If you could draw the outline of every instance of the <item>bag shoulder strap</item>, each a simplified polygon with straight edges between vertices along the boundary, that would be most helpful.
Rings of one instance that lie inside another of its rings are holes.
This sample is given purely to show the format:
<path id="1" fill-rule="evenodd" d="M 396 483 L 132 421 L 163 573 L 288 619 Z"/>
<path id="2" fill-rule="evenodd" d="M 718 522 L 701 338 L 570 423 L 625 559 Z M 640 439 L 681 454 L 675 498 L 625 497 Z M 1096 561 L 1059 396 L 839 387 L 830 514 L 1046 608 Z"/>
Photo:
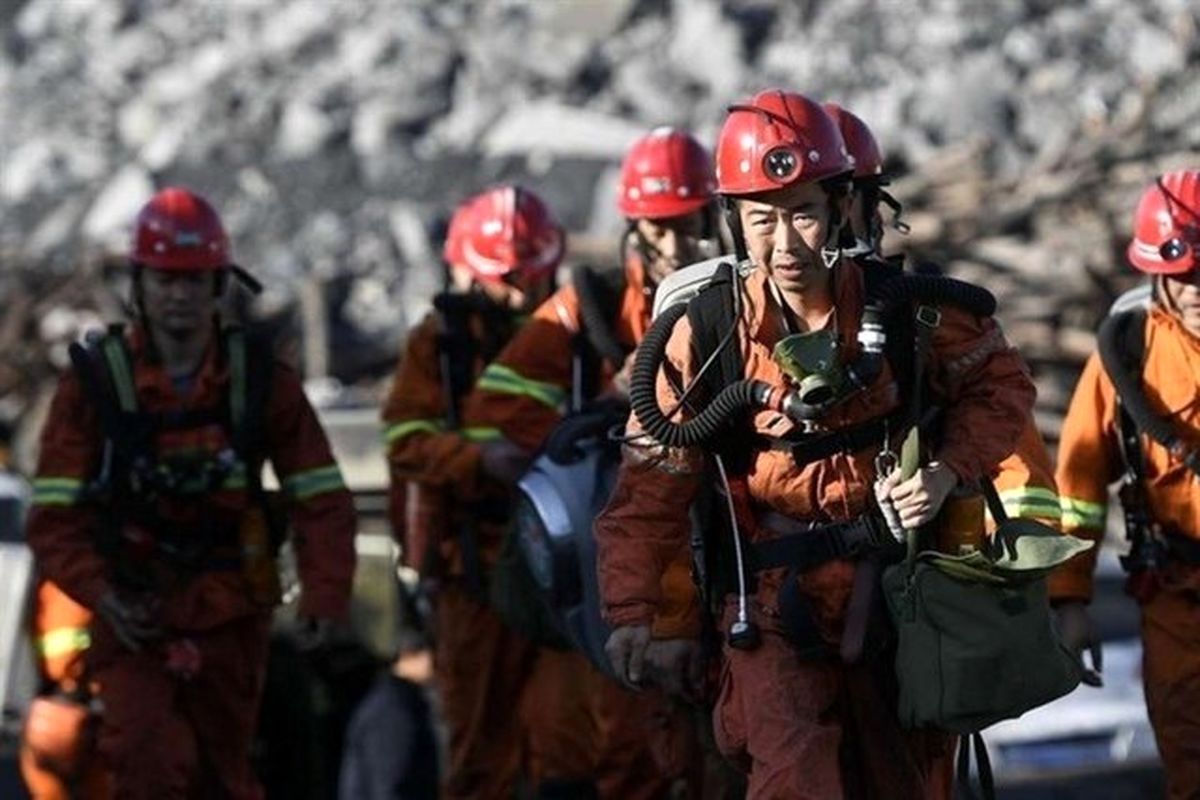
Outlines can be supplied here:
<path id="1" fill-rule="evenodd" d="M 980 797 L 984 800 L 996 800 L 994 779 L 990 759 L 981 732 L 970 733 L 959 736 L 955 783 L 968 800 L 975 800 Z M 980 792 L 976 793 L 970 779 L 970 763 L 972 750 L 975 758 Z"/>
<path id="2" fill-rule="evenodd" d="M 249 336 L 241 326 L 230 326 L 223 331 L 223 344 L 230 373 L 228 404 L 228 415 L 231 439 L 235 450 L 252 471 L 263 461 L 265 422 L 270 400 L 270 391 L 274 373 L 274 355 L 270 340 L 264 337 Z"/>
<path id="3" fill-rule="evenodd" d="M 686 313 L 692 330 L 692 360 L 697 366 L 704 365 L 721 344 L 730 327 L 736 322 L 735 293 L 739 290 L 738 279 L 730 262 L 725 261 L 718 266 L 709 282 L 688 304 Z M 715 364 L 701 375 L 697 389 L 701 398 L 709 402 L 726 386 L 744 378 L 744 363 L 740 343 L 735 339 L 722 348 Z M 751 458 L 753 437 L 737 435 L 743 419 L 728 422 L 723 434 L 716 440 L 716 450 L 724 456 L 726 467 L 730 475 L 742 475 L 748 470 Z"/>
<path id="4" fill-rule="evenodd" d="M 1101 364 L 1117 392 L 1119 448 L 1129 479 L 1140 482 L 1145 476 L 1144 457 L 1139 427 L 1131 412 L 1130 392 L 1140 390 L 1141 382 L 1140 377 L 1145 355 L 1145 331 L 1148 318 L 1144 309 L 1132 309 L 1112 316 L 1104 322 L 1102 329 L 1112 327 L 1112 338 L 1104 337 L 1115 344 L 1115 353 L 1107 347 L 1101 347 Z M 1136 406 L 1141 398 L 1134 398 L 1132 405 Z"/>
<path id="5" fill-rule="evenodd" d="M 74 372 L 80 381 L 85 399 L 96 409 L 103 434 L 113 447 L 124 453 L 132 446 L 133 433 L 130 427 L 130 419 L 137 413 L 138 407 L 132 364 L 122 326 L 114 324 L 103 333 L 90 333 L 84 343 L 75 342 L 70 345 L 68 351 Z"/>
<path id="6" fill-rule="evenodd" d="M 433 304 L 440 321 L 437 345 L 440 378 L 446 405 L 446 422 L 449 429 L 454 430 L 460 428 L 460 407 L 462 399 L 469 391 L 474 381 L 474 362 L 478 353 L 478 348 L 470 329 L 470 319 L 472 310 L 469 296 L 450 292 L 444 292 L 434 297 Z"/>
<path id="7" fill-rule="evenodd" d="M 616 335 L 616 325 L 621 309 L 621 299 L 626 287 L 625 275 L 619 270 L 599 271 L 588 265 L 580 264 L 571 269 L 570 278 L 580 305 L 581 326 L 587 342 L 601 358 L 608 360 L 616 369 L 622 367 L 629 350 L 618 341 Z"/>
<path id="8" fill-rule="evenodd" d="M 600 393 L 602 373 L 606 361 L 615 372 L 623 366 L 628 350 L 616 338 L 616 323 L 620 313 L 620 302 L 625 283 L 623 273 L 613 270 L 601 273 L 589 266 L 580 264 L 572 268 L 570 278 L 579 303 L 580 328 L 572 337 L 572 407 L 576 410 Z"/>

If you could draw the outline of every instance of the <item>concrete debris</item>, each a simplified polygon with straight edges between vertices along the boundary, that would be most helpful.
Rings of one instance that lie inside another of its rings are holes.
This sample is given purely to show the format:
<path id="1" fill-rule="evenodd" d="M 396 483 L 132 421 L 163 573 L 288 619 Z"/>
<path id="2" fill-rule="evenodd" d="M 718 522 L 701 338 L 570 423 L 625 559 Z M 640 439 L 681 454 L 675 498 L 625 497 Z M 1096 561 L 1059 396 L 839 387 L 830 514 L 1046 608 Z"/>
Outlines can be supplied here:
<path id="1" fill-rule="evenodd" d="M 302 0 L 229 0 L 214 4 L 174 0 L 26 0 L 0 9 L 0 294 L 41 297 L 47 271 L 68 286 L 58 305 L 92 308 L 70 271 L 99 247 L 120 250 L 135 208 L 156 186 L 186 182 L 209 196 L 225 215 L 238 259 L 269 285 L 255 312 L 272 319 L 294 307 L 306 280 L 327 286 L 329 345 L 368 354 L 327 359 L 346 383 L 362 378 L 398 340 L 440 285 L 439 246 L 429 233 L 455 202 L 493 182 L 520 181 L 543 193 L 579 241 L 599 242 L 622 228 L 612 204 L 615 167 L 631 140 L 657 124 L 684 125 L 711 142 L 727 105 L 766 86 L 780 85 L 843 103 L 872 125 L 896 173 L 892 192 L 904 202 L 912 234 L 888 240 L 1001 292 L 1011 338 L 1035 351 L 1039 382 L 1068 387 L 1101 308 L 1133 279 L 1120 257 L 1136 193 L 1160 169 L 1195 165 L 1200 146 L 1200 6 L 1186 0 L 1094 0 L 1066 5 L 1033 0 L 943 0 L 776 3 L 765 0 L 604 0 L 550 3 L 533 0 L 364 0 L 334 4 Z M 0 404 L 15 390 L 0 367 Z M 92 269 L 85 280 L 111 283 L 112 272 Z"/>

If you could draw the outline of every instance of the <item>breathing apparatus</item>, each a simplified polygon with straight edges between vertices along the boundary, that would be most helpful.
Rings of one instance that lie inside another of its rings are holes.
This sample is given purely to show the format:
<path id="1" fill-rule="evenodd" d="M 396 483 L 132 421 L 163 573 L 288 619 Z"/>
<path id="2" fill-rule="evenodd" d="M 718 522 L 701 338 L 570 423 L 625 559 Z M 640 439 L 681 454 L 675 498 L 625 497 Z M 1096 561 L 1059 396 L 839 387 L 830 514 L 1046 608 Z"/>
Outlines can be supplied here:
<path id="1" fill-rule="evenodd" d="M 815 420 L 839 403 L 873 384 L 882 372 L 886 357 L 888 319 L 917 303 L 936 305 L 948 302 L 979 316 L 992 316 L 996 306 L 995 298 L 983 288 L 941 276 L 902 275 L 870 288 L 858 330 L 859 353 L 853 361 L 839 363 L 832 339 L 818 337 L 784 340 L 777 349 L 783 368 L 800 386 L 774 386 L 761 380 L 745 379 L 728 384 L 702 407 L 690 400 L 703 375 L 716 364 L 721 351 L 735 341 L 743 305 L 744 278 L 752 269 L 747 261 L 732 269 L 733 316 L 716 349 L 703 363 L 673 409 L 661 409 L 656 392 L 656 379 L 665 355 L 666 345 L 679 319 L 687 312 L 689 300 L 703 289 L 696 282 L 704 271 L 712 274 L 722 262 L 718 258 L 682 271 L 664 283 L 655 311 L 655 320 L 637 352 L 630 385 L 631 405 L 646 434 L 666 447 L 692 447 L 713 443 L 729 422 L 748 412 L 770 409 L 800 424 Z M 728 636 L 732 647 L 754 647 L 759 633 L 747 615 L 744 561 L 724 464 L 719 454 L 715 458 L 730 509 L 739 582 L 739 611 Z M 687 402 L 693 414 L 687 421 L 675 422 L 670 417 Z"/>
<path id="2" fill-rule="evenodd" d="M 609 429 L 623 421 L 626 414 L 623 404 L 600 403 L 563 421 L 549 437 L 544 451 L 518 483 L 519 494 L 516 513 L 517 538 L 525 561 L 560 630 L 595 666 L 615 678 L 603 649 L 610 632 L 600 613 L 596 541 L 589 533 L 594 520 L 606 503 L 615 485 L 620 449 L 608 436 Z"/>

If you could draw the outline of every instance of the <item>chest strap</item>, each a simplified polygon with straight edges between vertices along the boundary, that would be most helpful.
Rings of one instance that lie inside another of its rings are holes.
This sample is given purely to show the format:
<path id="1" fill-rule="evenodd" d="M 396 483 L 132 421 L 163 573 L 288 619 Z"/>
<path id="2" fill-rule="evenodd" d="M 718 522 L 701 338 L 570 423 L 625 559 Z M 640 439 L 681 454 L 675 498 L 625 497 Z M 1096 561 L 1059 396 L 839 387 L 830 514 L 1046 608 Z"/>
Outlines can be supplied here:
<path id="1" fill-rule="evenodd" d="M 826 433 L 810 434 L 794 437 L 757 437 L 760 447 L 788 453 L 797 467 L 823 460 L 840 453 L 850 454 L 872 447 L 880 447 L 886 438 L 890 420 L 885 416 L 867 422 Z"/>
<path id="2" fill-rule="evenodd" d="M 772 539 L 749 543 L 749 560 L 751 569 L 756 572 L 780 568 L 791 568 L 798 572 L 805 572 L 834 560 L 855 559 L 871 554 L 894 550 L 897 556 L 903 555 L 903 546 L 895 541 L 881 516 L 869 513 L 852 520 L 815 525 L 796 520 L 773 511 L 758 514 L 758 525 L 764 530 L 778 535 Z"/>

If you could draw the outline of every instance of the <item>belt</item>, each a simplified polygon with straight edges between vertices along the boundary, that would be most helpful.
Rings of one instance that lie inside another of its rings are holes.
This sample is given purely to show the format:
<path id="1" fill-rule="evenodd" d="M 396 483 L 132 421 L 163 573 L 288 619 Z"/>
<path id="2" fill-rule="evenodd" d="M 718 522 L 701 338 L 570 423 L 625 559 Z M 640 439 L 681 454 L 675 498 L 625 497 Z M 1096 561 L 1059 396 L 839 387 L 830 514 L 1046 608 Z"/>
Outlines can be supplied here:
<path id="1" fill-rule="evenodd" d="M 790 567 L 802 572 L 813 569 L 829 561 L 862 558 L 868 555 L 893 551 L 898 555 L 903 552 L 903 545 L 896 542 L 881 516 L 869 513 L 849 521 L 821 524 L 795 519 L 769 510 L 758 515 L 759 528 L 778 535 L 771 539 L 750 543 L 750 567 L 756 572 L 775 568 Z"/>

